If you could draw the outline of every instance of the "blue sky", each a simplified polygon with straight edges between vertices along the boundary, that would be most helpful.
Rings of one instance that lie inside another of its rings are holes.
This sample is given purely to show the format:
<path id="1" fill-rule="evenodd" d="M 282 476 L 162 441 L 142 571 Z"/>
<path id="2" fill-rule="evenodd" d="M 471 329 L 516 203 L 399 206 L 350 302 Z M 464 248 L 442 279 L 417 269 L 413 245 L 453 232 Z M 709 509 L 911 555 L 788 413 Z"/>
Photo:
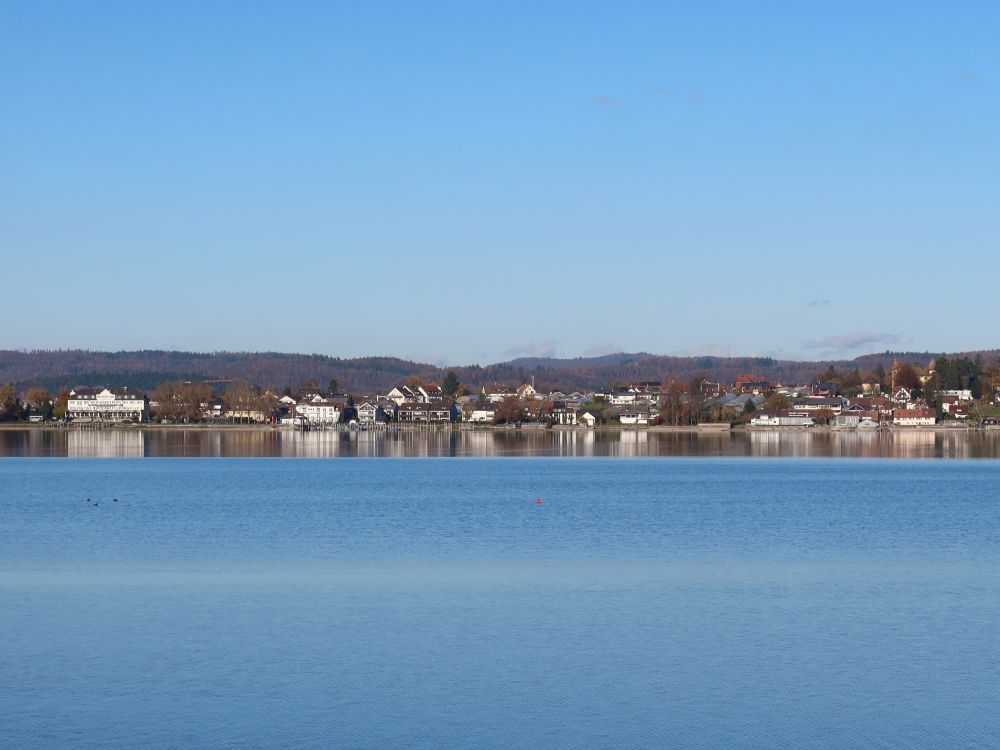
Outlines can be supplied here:
<path id="1" fill-rule="evenodd" d="M 36 3 L 0 5 L 0 249 L 4 270 L 0 348 L 156 348 L 302 351 L 344 356 L 391 354 L 441 363 L 491 362 L 525 354 L 575 356 L 616 351 L 761 354 L 810 359 L 893 349 L 944 350 L 995 347 L 1000 233 L 1000 57 L 995 38 L 1000 6 L 990 3 L 447 3 Z"/>

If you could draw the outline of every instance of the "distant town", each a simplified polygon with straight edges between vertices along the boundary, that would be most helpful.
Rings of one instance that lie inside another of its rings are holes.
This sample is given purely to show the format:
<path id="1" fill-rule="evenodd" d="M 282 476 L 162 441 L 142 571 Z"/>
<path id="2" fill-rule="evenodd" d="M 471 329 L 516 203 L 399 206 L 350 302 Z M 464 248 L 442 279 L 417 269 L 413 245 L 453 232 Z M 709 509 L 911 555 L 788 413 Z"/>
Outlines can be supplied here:
<path id="1" fill-rule="evenodd" d="M 840 372 L 831 366 L 807 383 L 770 382 L 762 376 L 747 372 L 726 383 L 699 376 L 689 380 L 614 382 L 599 391 L 538 391 L 532 381 L 471 386 L 463 384 L 452 370 L 439 382 L 428 382 L 414 374 L 383 393 L 344 393 L 335 379 L 323 385 L 314 380 L 276 392 L 241 380 L 167 381 L 147 393 L 109 383 L 63 390 L 54 395 L 39 385 L 18 390 L 9 384 L 0 386 L 0 421 L 71 426 L 107 426 L 123 424 L 265 424 L 288 429 L 377 428 L 436 425 L 581 427 L 626 426 L 789 428 L 826 427 L 863 430 L 884 427 L 929 427 L 937 425 L 990 427 L 1000 424 L 1000 369 L 994 364 L 986 368 L 978 358 L 941 356 L 922 365 L 898 361 L 886 370 Z"/>

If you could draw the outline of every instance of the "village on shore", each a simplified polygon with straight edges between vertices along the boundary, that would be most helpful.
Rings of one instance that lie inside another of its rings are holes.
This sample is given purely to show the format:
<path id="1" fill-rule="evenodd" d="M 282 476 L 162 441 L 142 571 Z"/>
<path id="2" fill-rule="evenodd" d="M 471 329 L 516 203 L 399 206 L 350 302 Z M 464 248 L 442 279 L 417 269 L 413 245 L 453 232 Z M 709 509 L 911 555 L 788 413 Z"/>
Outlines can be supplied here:
<path id="1" fill-rule="evenodd" d="M 741 375 L 729 384 L 698 377 L 687 383 L 674 380 L 612 383 L 605 391 L 539 392 L 532 383 L 495 383 L 474 387 L 461 384 L 453 371 L 440 382 L 427 382 L 413 376 L 384 393 L 352 394 L 341 392 L 335 379 L 324 389 L 315 381 L 279 393 L 241 381 L 167 381 L 148 394 L 124 387 L 77 387 L 52 395 L 42 387 L 27 388 L 18 394 L 11 385 L 0 386 L 0 421 L 96 427 L 124 424 L 256 424 L 300 430 L 343 428 L 367 429 L 433 425 L 581 427 L 616 426 L 632 427 L 663 426 L 713 429 L 826 427 L 863 430 L 890 427 L 933 427 L 937 425 L 990 427 L 1000 425 L 1000 373 L 989 374 L 978 361 L 940 357 L 924 366 L 895 362 L 890 371 L 839 373 L 832 367 L 810 383 L 791 385 L 771 382 L 752 374 Z"/>

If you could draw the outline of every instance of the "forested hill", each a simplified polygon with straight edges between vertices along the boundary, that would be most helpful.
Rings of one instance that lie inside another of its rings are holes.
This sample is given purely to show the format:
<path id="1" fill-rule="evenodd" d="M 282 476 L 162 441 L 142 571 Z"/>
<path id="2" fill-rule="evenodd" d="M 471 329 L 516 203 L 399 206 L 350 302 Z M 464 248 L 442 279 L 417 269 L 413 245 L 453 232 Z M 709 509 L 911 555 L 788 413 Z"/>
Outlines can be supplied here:
<path id="1" fill-rule="evenodd" d="M 492 382 L 518 383 L 533 380 L 540 391 L 606 388 L 614 382 L 684 380 L 700 375 L 730 383 L 740 374 L 755 374 L 774 382 L 806 383 L 831 366 L 841 371 L 872 371 L 880 365 L 888 370 L 895 359 L 925 365 L 936 353 L 921 352 L 869 354 L 849 361 L 798 361 L 748 357 L 669 357 L 637 352 L 576 359 L 528 358 L 485 366 L 474 365 L 439 368 L 434 365 L 389 357 L 340 358 L 314 354 L 295 354 L 272 352 L 224 352 L 204 353 L 152 350 L 109 352 L 65 350 L 0 351 L 0 383 L 10 382 L 20 388 L 39 384 L 52 390 L 83 385 L 126 386 L 148 390 L 167 380 L 246 380 L 254 384 L 279 389 L 313 381 L 325 387 L 334 378 L 342 389 L 356 393 L 383 392 L 413 375 L 429 381 L 440 380 L 448 370 L 454 370 L 462 383 L 475 387 Z M 1000 360 L 1000 350 L 981 351 L 984 364 Z M 976 352 L 960 353 L 975 357 Z"/>

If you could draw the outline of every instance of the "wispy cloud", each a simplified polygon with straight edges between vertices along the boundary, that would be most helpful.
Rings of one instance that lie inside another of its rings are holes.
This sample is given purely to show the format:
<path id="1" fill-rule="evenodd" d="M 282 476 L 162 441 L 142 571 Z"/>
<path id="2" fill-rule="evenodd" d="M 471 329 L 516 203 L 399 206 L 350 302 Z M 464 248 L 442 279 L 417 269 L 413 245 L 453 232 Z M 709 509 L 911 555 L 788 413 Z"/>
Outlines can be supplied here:
<path id="1" fill-rule="evenodd" d="M 557 343 L 554 339 L 537 342 L 528 342 L 522 345 L 513 346 L 505 351 L 505 355 L 513 357 L 554 357 L 557 349 Z"/>
<path id="2" fill-rule="evenodd" d="M 599 95 L 594 97 L 594 103 L 601 107 L 612 108 L 620 107 L 622 105 L 622 101 L 614 96 L 606 95 Z"/>
<path id="3" fill-rule="evenodd" d="M 807 305 L 808 308 L 823 307 L 829 306 L 832 302 L 828 299 L 816 299 L 808 301 Z"/>
<path id="4" fill-rule="evenodd" d="M 809 349 L 824 350 L 834 352 L 842 352 L 854 350 L 864 346 L 891 344 L 897 343 L 900 339 L 900 334 L 890 333 L 857 332 L 841 335 L 830 336 L 820 339 L 803 342 L 803 347 Z"/>

